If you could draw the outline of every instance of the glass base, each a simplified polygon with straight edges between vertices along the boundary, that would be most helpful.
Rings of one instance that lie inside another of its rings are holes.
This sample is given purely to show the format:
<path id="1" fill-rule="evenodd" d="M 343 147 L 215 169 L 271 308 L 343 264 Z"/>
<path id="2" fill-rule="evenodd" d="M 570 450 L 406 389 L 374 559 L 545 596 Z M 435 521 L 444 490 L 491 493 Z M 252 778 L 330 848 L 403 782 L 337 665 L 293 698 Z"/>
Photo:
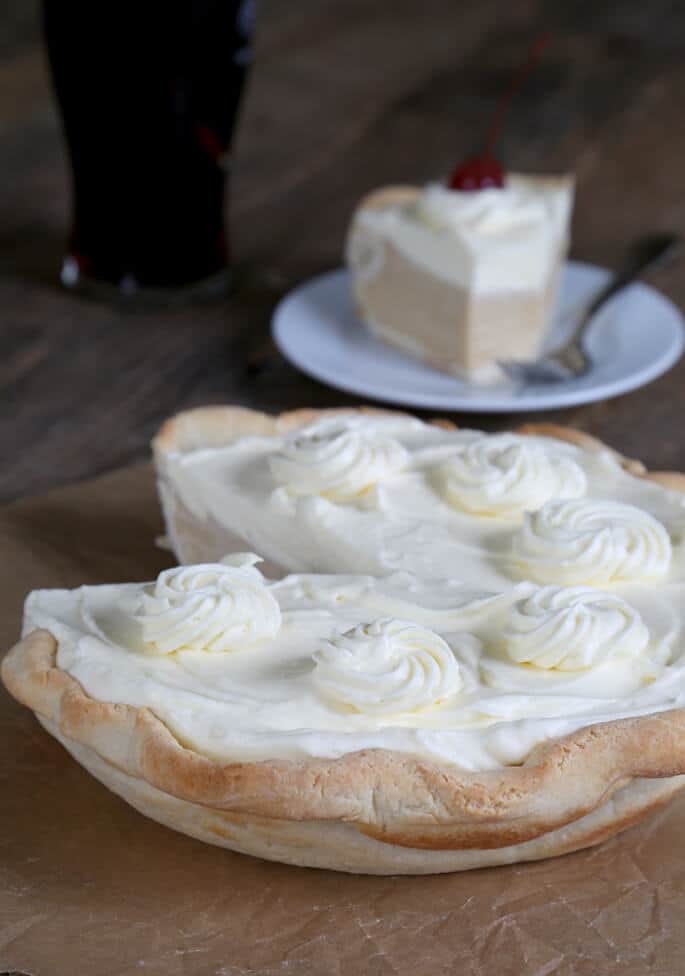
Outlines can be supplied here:
<path id="1" fill-rule="evenodd" d="M 230 270 L 226 268 L 198 281 L 175 287 L 150 287 L 140 284 L 133 275 L 129 274 L 123 276 L 118 283 L 89 277 L 83 274 L 76 259 L 68 254 L 63 260 L 60 278 L 62 285 L 68 290 L 92 299 L 131 308 L 152 308 L 176 306 L 198 302 L 217 300 L 226 296 L 231 291 L 232 279 Z"/>

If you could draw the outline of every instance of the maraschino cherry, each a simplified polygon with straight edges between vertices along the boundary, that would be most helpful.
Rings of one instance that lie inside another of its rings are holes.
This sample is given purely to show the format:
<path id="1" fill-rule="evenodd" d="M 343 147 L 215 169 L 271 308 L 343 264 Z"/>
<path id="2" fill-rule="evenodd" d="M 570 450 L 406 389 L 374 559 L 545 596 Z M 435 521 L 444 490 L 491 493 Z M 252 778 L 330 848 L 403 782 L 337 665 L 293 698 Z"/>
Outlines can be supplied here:
<path id="1" fill-rule="evenodd" d="M 505 173 L 503 168 L 493 155 L 493 151 L 500 134 L 503 122 L 513 99 L 523 85 L 529 74 L 540 58 L 550 39 L 550 34 L 544 34 L 537 39 L 531 48 L 527 59 L 515 76 L 508 90 L 499 101 L 487 136 L 483 155 L 470 159 L 456 167 L 451 175 L 448 185 L 450 189 L 468 192 L 501 187 L 505 186 Z"/>
<path id="2" fill-rule="evenodd" d="M 500 188 L 504 186 L 505 180 L 504 170 L 497 160 L 486 152 L 482 156 L 469 159 L 454 170 L 449 181 L 449 189 L 464 191 L 474 191 L 489 188 Z"/>

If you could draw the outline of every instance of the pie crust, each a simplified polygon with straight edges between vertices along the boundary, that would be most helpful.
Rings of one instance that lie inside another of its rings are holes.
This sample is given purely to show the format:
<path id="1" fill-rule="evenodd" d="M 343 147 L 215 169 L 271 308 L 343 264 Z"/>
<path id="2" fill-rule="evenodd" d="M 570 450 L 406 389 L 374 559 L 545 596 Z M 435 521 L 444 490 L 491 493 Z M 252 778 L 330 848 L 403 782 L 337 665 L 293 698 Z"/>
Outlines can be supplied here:
<path id="1" fill-rule="evenodd" d="M 368 749 L 338 758 L 227 763 L 214 761 L 182 745 L 149 709 L 102 702 L 89 697 L 77 681 L 56 665 L 57 641 L 47 630 L 36 630 L 17 644 L 2 661 L 2 679 L 13 696 L 34 711 L 41 722 L 93 775 L 147 816 L 203 841 L 269 859 L 307 866 L 370 874 L 417 874 L 446 872 L 545 858 L 591 846 L 627 827 L 662 805 L 685 786 L 685 709 L 595 724 L 537 746 L 522 765 L 473 773 L 390 750 Z M 153 443 L 163 499 L 174 488 L 165 481 L 164 459 L 167 453 L 224 444 L 247 433 L 287 432 L 321 415 L 320 411 L 303 410 L 274 417 L 237 407 L 211 407 L 184 412 L 166 423 Z M 519 433 L 551 436 L 572 441 L 587 450 L 607 450 L 598 440 L 569 428 L 543 424 L 520 427 Z M 203 540 L 187 512 L 187 523 L 173 521 L 167 526 L 182 559 Z M 639 462 L 620 459 L 628 471 L 685 491 L 685 474 L 647 472 Z"/>
<path id="2" fill-rule="evenodd" d="M 217 845 L 266 858 L 300 865 L 371 874 L 413 874 L 438 873 L 545 858 L 596 844 L 661 806 L 685 785 L 685 709 L 594 725 L 537 747 L 522 766 L 471 774 L 387 750 L 366 750 L 330 760 L 219 763 L 181 745 L 149 709 L 102 702 L 89 697 L 72 677 L 55 665 L 57 642 L 47 630 L 36 630 L 16 645 L 2 662 L 2 679 L 12 695 L 35 712 L 40 721 L 94 776 L 144 814 L 179 831 Z"/>

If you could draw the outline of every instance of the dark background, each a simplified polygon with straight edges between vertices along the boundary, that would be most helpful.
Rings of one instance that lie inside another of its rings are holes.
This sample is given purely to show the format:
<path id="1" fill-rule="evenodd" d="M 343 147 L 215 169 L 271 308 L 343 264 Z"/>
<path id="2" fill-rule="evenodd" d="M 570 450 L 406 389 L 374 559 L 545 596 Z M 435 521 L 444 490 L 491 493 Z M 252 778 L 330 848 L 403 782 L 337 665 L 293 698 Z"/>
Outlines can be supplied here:
<path id="1" fill-rule="evenodd" d="M 249 375 L 245 363 L 266 342 L 271 308 L 287 290 L 310 275 L 340 264 L 343 235 L 351 210 L 363 192 L 385 183 L 439 178 L 478 145 L 497 98 L 537 32 L 550 28 L 556 36 L 541 65 L 514 105 L 498 153 L 509 168 L 551 171 L 574 168 L 578 182 L 572 255 L 579 259 L 612 266 L 628 242 L 645 231 L 668 228 L 685 231 L 685 3 L 662 0 L 610 2 L 586 0 L 420 0 L 261 0 L 254 67 L 236 140 L 230 225 L 237 283 L 232 298 L 217 305 L 136 314 L 66 295 L 56 284 L 68 221 L 67 168 L 40 37 L 37 4 L 23 0 L 5 0 L 0 11 L 0 485 L 0 498 L 7 500 L 141 459 L 160 420 L 178 409 L 205 402 L 235 402 L 267 410 L 351 403 L 351 398 L 319 385 L 275 357 L 256 375 Z M 684 469 L 685 362 L 645 389 L 612 401 L 543 415 L 588 430 L 653 467 Z M 684 306 L 683 260 L 649 279 Z M 494 430 L 521 418 L 469 416 L 453 419 Z"/>

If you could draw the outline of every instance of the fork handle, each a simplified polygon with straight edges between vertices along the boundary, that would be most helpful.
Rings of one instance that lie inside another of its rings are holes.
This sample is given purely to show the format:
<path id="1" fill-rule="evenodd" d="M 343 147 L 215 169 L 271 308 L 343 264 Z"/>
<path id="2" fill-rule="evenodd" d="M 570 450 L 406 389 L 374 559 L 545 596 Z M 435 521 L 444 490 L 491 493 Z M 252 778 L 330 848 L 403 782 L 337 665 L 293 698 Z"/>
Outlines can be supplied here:
<path id="1" fill-rule="evenodd" d="M 616 272 L 592 300 L 574 331 L 571 341 L 578 341 L 589 322 L 602 306 L 618 292 L 629 285 L 647 271 L 671 259 L 680 248 L 681 239 L 678 235 L 670 233 L 648 235 L 641 238 L 630 252 L 623 268 Z"/>

